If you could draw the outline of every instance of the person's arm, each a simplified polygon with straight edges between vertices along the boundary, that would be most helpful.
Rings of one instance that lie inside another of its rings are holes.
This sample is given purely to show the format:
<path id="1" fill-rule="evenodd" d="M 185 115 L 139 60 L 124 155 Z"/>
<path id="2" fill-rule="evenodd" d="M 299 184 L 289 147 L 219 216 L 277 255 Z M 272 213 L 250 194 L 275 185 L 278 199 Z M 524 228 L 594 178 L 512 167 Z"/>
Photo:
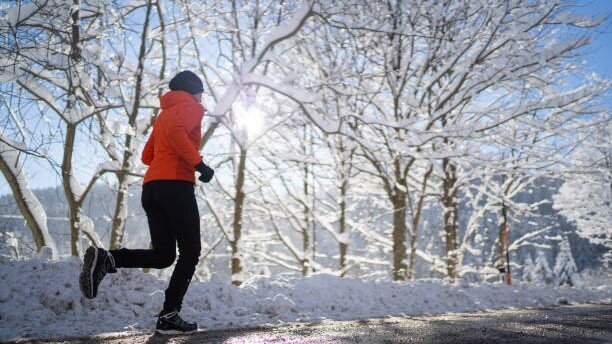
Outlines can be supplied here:
<path id="1" fill-rule="evenodd" d="M 168 129 L 167 134 L 170 143 L 179 156 L 185 160 L 189 165 L 194 167 L 202 161 L 197 149 L 194 146 L 189 138 L 188 133 L 200 126 L 203 112 L 203 107 L 199 105 L 190 106 L 176 116 L 172 125 Z"/>
<path id="2" fill-rule="evenodd" d="M 145 165 L 149 166 L 153 160 L 154 156 L 154 136 L 155 135 L 151 134 L 145 145 L 141 156 L 141 160 Z"/>

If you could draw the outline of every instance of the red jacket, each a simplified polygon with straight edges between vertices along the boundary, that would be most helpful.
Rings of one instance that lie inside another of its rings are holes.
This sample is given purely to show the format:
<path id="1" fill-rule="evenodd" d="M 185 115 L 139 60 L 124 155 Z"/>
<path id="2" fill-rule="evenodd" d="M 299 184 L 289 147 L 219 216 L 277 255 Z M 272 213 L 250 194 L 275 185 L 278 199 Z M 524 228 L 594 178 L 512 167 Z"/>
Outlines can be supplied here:
<path id="1" fill-rule="evenodd" d="M 142 162 L 149 166 L 144 178 L 144 183 L 155 180 L 182 180 L 195 183 L 195 167 L 201 160 L 198 150 L 201 142 L 201 122 L 203 117 L 204 109 L 189 93 L 182 91 L 170 91 L 159 98 L 162 110 L 154 122 L 152 133 L 142 152 Z"/>

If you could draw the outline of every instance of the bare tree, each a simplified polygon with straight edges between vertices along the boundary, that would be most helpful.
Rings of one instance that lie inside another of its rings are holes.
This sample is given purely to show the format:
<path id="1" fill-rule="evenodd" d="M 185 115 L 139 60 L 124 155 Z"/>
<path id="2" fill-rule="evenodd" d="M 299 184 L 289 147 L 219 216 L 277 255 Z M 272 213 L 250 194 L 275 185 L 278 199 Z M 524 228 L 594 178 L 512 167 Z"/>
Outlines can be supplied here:
<path id="1" fill-rule="evenodd" d="M 32 233 L 37 250 L 39 251 L 46 246 L 51 248 L 53 256 L 58 254 L 54 239 L 50 234 L 47 227 L 46 213 L 38 199 L 30 189 L 27 176 L 23 168 L 23 156 L 26 154 L 21 151 L 24 147 L 11 142 L 7 142 L 0 133 L 0 170 L 7 180 L 19 209 Z"/>
<path id="2" fill-rule="evenodd" d="M 207 142 L 218 129 L 219 123 L 226 129 L 230 139 L 230 156 L 215 167 L 222 168 L 225 163 L 231 163 L 231 173 L 233 178 L 230 192 L 220 185 L 225 195 L 230 198 L 233 204 L 231 218 L 231 233 L 225 230 L 222 214 L 216 213 L 217 210 L 207 197 L 210 212 L 216 212 L 215 218 L 230 245 L 232 282 L 239 285 L 244 278 L 241 254 L 241 239 L 244 234 L 244 210 L 246 199 L 247 167 L 249 147 L 258 139 L 249 135 L 243 125 L 238 125 L 243 114 L 236 113 L 235 101 L 240 100 L 239 106 L 248 111 L 252 111 L 259 87 L 278 91 L 280 85 L 269 80 L 265 76 L 268 72 L 269 61 L 267 57 L 276 45 L 296 34 L 311 14 L 312 3 L 306 3 L 289 14 L 282 5 L 275 8 L 265 2 L 252 7 L 250 15 L 244 17 L 239 2 L 234 1 L 229 4 L 219 4 L 211 9 L 217 13 L 214 17 L 220 25 L 236 28 L 225 32 L 220 30 L 215 33 L 221 56 L 219 70 L 225 71 L 223 79 L 232 81 L 224 84 L 225 88 L 223 92 L 211 88 L 211 93 L 217 101 L 210 115 L 215 120 L 204 133 L 203 144 Z M 210 73 L 206 73 L 205 81 L 210 87 L 212 83 Z M 197 14 L 189 14 L 192 20 L 197 19 Z M 252 34 L 246 35 L 244 30 L 248 30 Z M 270 14 L 274 14 L 274 19 L 270 19 Z M 231 70 L 227 71 L 228 66 Z"/>

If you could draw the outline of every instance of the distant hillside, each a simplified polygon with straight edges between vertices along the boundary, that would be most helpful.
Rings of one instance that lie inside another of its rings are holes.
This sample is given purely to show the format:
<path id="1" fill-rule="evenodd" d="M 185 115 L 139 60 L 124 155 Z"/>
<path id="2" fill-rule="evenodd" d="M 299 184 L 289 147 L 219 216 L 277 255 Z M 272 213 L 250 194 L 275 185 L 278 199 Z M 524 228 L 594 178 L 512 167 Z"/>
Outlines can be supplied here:
<path id="1" fill-rule="evenodd" d="M 549 264 L 553 265 L 558 249 L 555 239 L 565 235 L 569 238 L 573 255 L 579 270 L 600 265 L 598 258 L 606 251 L 603 247 L 594 245 L 574 234 L 575 228 L 553 209 L 551 203 L 544 203 L 539 206 L 537 216 L 521 219 L 520 223 L 510 223 L 510 235 L 512 240 L 525 233 L 550 225 L 554 228 L 533 242 L 551 247 L 546 249 L 539 247 L 527 246 L 511 253 L 510 261 L 519 267 L 529 255 L 536 257 L 538 251 L 544 251 Z M 49 229 L 56 241 L 61 254 L 68 255 L 70 235 L 67 224 L 68 209 L 61 187 L 40 189 L 34 191 L 47 212 Z M 114 204 L 113 191 L 106 185 L 100 184 L 95 186 L 85 203 L 84 212 L 93 219 L 96 231 L 104 242 L 108 243 Z M 32 254 L 33 245 L 30 231 L 26 226 L 11 195 L 2 195 L 0 199 L 0 233 L 7 237 L 9 232 L 19 239 L 21 255 L 28 256 Z M 126 246 L 139 247 L 148 247 L 149 237 L 146 218 L 140 204 L 140 186 L 138 185 L 131 190 L 129 200 L 129 216 L 126 232 Z M 439 208 L 435 202 L 431 202 L 424 210 L 418 246 L 431 252 L 442 254 L 444 250 L 444 245 L 439 235 L 442 225 Z M 528 203 L 535 203 L 544 200 L 550 201 L 563 182 L 553 179 L 541 179 L 533 189 L 520 195 L 518 200 Z M 333 254 L 337 244 L 329 238 L 325 231 L 321 230 L 316 238 L 316 246 L 319 251 Z M 484 239 L 490 248 L 496 237 L 497 216 L 491 216 L 486 222 L 488 237 Z M 423 277 L 439 277 L 431 274 L 430 264 L 420 259 L 417 265 L 417 275 Z M 369 244 L 355 234 L 352 248 L 355 255 L 358 250 L 367 250 Z M 463 202 L 460 206 L 459 222 L 461 229 L 465 228 L 469 209 Z M 466 263 L 472 262 L 482 266 L 492 266 L 490 261 L 482 261 L 481 257 L 466 256 Z M 0 242 L 0 254 L 11 255 L 12 251 L 8 246 L 8 241 L 3 238 Z M 321 258 L 321 263 L 328 261 L 330 265 L 336 264 L 328 258 Z M 202 214 L 207 211 L 201 201 Z M 359 207 L 371 207 L 367 203 Z M 520 274 L 520 269 L 514 273 Z"/>

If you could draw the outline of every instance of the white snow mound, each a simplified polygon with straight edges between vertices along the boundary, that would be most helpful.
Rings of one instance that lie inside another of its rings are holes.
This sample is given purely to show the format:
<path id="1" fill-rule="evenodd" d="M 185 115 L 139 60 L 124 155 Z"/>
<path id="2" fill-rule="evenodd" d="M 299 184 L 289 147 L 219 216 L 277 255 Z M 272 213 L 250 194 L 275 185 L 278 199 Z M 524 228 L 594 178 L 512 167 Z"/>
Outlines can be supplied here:
<path id="1" fill-rule="evenodd" d="M 369 282 L 323 274 L 304 277 L 282 273 L 273 278 L 254 277 L 239 287 L 223 282 L 192 282 L 185 298 L 181 314 L 187 319 L 196 321 L 204 329 L 232 328 L 300 321 L 313 322 L 328 319 L 342 320 L 375 317 L 475 311 L 513 307 L 535 307 L 556 305 L 560 299 L 570 303 L 597 302 L 611 302 L 612 286 L 555 287 L 539 285 L 517 284 L 510 287 L 499 284 L 449 284 L 437 281 L 395 282 Z M 108 275 L 102 283 L 96 300 L 88 300 L 82 296 L 78 286 L 78 277 L 82 260 L 75 258 L 57 260 L 39 259 L 16 260 L 0 257 L 0 340 L 58 338 L 130 331 L 150 331 L 154 328 L 157 314 L 161 307 L 167 282 L 137 269 L 120 269 L 118 273 Z"/>

